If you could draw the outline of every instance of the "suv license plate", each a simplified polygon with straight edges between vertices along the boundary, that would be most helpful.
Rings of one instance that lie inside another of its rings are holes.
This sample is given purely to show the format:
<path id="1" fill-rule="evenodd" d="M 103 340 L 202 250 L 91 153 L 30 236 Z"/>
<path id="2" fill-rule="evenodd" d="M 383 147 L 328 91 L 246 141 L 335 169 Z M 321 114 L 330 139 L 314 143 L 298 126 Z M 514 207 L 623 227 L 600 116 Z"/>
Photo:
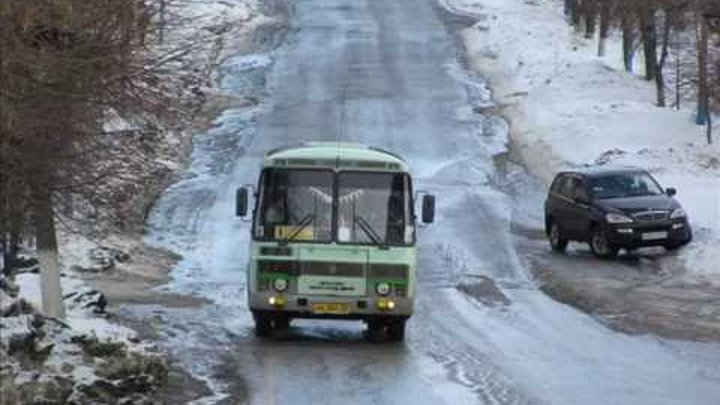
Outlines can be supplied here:
<path id="1" fill-rule="evenodd" d="M 643 233 L 642 235 L 642 239 L 645 240 L 659 240 L 666 239 L 668 236 L 668 232 L 653 232 Z"/>
<path id="2" fill-rule="evenodd" d="M 316 314 L 327 314 L 344 315 L 350 313 L 350 308 L 348 304 L 342 303 L 316 303 L 312 305 L 313 312 Z"/>

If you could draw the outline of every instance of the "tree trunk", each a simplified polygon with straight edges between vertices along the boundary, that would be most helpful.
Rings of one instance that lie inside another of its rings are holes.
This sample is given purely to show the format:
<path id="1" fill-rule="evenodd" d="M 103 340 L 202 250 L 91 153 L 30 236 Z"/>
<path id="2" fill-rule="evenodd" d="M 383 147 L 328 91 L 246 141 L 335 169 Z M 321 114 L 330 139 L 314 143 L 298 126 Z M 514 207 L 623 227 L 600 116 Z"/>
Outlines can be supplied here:
<path id="1" fill-rule="evenodd" d="M 708 40 L 708 30 L 707 23 L 703 16 L 697 16 L 697 23 L 700 24 L 700 33 L 698 43 L 698 94 L 696 123 L 699 125 L 703 125 L 708 122 L 709 108 L 708 72 L 707 70 Z"/>
<path id="2" fill-rule="evenodd" d="M 681 98 L 680 94 L 681 86 L 681 74 L 680 53 L 677 49 L 675 56 L 675 108 L 680 111 L 681 105 Z M 677 43 L 676 46 L 677 48 Z"/>
<path id="3" fill-rule="evenodd" d="M 663 70 L 668 56 L 668 52 L 671 28 L 671 24 L 672 12 L 668 11 L 665 11 L 665 17 L 662 37 L 661 54 L 659 62 L 655 66 L 655 78 L 657 93 L 657 105 L 661 107 L 666 107 L 665 96 L 665 84 Z"/>
<path id="4" fill-rule="evenodd" d="M 707 118 L 706 135 L 708 144 L 710 145 L 713 143 L 712 134 L 712 118 L 711 114 L 708 114 Z"/>
<path id="5" fill-rule="evenodd" d="M 623 56 L 624 65 L 627 72 L 633 72 L 633 47 L 634 37 L 633 33 L 632 20 L 628 13 L 623 13 L 622 18 L 622 34 Z"/>
<path id="6" fill-rule="evenodd" d="M 37 252 L 41 275 L 41 288 L 43 304 L 43 312 L 48 316 L 58 318 L 64 318 L 65 314 L 62 298 L 62 294 L 60 282 L 60 271 L 58 255 L 58 248 L 55 228 L 51 192 L 42 186 L 34 190 L 33 201 L 34 205 L 33 216 L 37 241 Z"/>
<path id="7" fill-rule="evenodd" d="M 8 250 L 7 246 L 8 244 L 6 235 L 0 233 L 0 272 L 5 272 L 10 266 L 6 266 Z"/>
<path id="8" fill-rule="evenodd" d="M 5 234 L 0 237 L 0 243 L 2 246 L 2 255 L 0 263 L 0 271 L 5 271 L 14 267 L 17 261 L 17 255 L 19 250 L 20 238 L 19 233 L 12 229 L 11 232 Z"/>
<path id="9" fill-rule="evenodd" d="M 656 69 L 655 78 L 656 89 L 657 101 L 657 105 L 660 107 L 666 107 L 665 100 L 665 88 L 664 77 L 662 68 L 658 65 Z"/>
<path id="10" fill-rule="evenodd" d="M 654 80 L 657 70 L 657 46 L 656 23 L 653 10 L 646 8 L 641 11 L 641 38 L 643 43 L 643 47 L 645 60 L 645 79 L 649 81 Z"/>
<path id="11" fill-rule="evenodd" d="M 159 14 L 160 14 L 159 18 L 160 20 L 158 30 L 159 28 L 158 39 L 160 44 L 164 43 L 166 20 L 166 0 L 160 0 L 160 9 Z"/>
<path id="12" fill-rule="evenodd" d="M 579 29 L 581 17 L 579 7 L 578 0 L 567 0 L 567 5 L 569 9 L 570 19 L 571 17 L 571 24 L 577 29 Z"/>
<path id="13" fill-rule="evenodd" d="M 594 1 L 589 1 L 584 4 L 585 28 L 585 38 L 589 39 L 593 38 L 596 30 L 596 26 L 597 14 L 596 5 Z"/>
<path id="14" fill-rule="evenodd" d="M 606 50 L 606 44 L 609 33 L 610 22 L 611 14 L 611 6 L 609 1 L 607 0 L 602 2 L 600 14 L 600 32 L 598 48 L 598 56 L 602 57 L 605 56 Z"/>

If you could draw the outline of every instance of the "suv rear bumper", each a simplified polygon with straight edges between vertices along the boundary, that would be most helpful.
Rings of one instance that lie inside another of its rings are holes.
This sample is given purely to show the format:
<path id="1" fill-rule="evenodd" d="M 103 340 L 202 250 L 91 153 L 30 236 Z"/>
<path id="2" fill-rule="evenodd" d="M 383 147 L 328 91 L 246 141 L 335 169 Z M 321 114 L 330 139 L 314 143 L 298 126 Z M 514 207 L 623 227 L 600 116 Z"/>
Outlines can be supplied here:
<path id="1" fill-rule="evenodd" d="M 607 234 L 609 240 L 612 244 L 622 248 L 634 248 L 654 246 L 667 246 L 674 247 L 681 246 L 689 242 L 692 237 L 692 232 L 686 219 L 681 220 L 647 223 L 617 224 L 609 226 Z M 646 239 L 649 234 L 665 232 L 667 237 L 659 238 Z"/>

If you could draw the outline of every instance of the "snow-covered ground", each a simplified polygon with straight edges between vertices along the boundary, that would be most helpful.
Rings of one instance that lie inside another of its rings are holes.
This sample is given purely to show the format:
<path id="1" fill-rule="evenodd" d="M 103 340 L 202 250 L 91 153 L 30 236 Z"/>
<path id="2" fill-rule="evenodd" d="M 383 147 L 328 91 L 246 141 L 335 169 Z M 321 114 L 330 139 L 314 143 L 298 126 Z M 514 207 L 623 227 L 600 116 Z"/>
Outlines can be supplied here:
<path id="1" fill-rule="evenodd" d="M 104 312 L 105 302 L 102 294 L 85 286 L 83 282 L 71 277 L 63 277 L 62 284 L 64 291 L 67 316 L 61 320 L 43 317 L 36 309 L 41 307 L 40 275 L 28 268 L 28 272 L 18 273 L 8 279 L 4 274 L 0 274 L 0 355 L 3 359 L 0 368 L 0 403 L 7 404 L 51 403 L 88 403 L 99 396 L 110 404 L 126 401 L 145 404 L 146 397 L 162 384 L 166 374 L 166 368 L 163 358 L 154 353 L 151 345 L 141 342 L 134 331 L 110 322 Z"/>
<path id="2" fill-rule="evenodd" d="M 253 45 L 253 36 L 258 28 L 273 21 L 263 10 L 264 4 L 263 0 L 236 0 L 232 1 L 216 0 L 184 0 L 176 3 L 172 13 L 180 17 L 177 26 L 172 27 L 170 43 L 175 44 L 185 42 L 192 44 L 194 54 L 198 57 L 206 57 L 210 63 L 206 68 L 214 70 L 211 74 L 212 79 L 217 79 L 218 72 L 214 63 L 219 62 L 232 55 L 247 52 L 249 47 Z M 209 59 L 217 56 L 220 61 L 210 61 Z M 213 87 L 217 83 L 210 83 Z"/>
<path id="3" fill-rule="evenodd" d="M 93 307 L 86 308 L 83 302 L 75 302 L 69 298 L 65 300 L 67 314 L 64 320 L 75 332 L 93 334 L 99 338 L 105 340 L 109 339 L 126 341 L 136 337 L 135 332 L 125 327 L 111 323 L 107 320 L 93 313 Z M 36 273 L 25 273 L 15 276 L 15 283 L 20 289 L 20 296 L 37 308 L 42 308 L 42 297 L 40 287 L 40 275 Z M 72 294 L 87 294 L 93 291 L 85 285 L 84 281 L 70 277 L 62 277 L 61 282 L 64 294 L 66 297 Z"/>
<path id="4" fill-rule="evenodd" d="M 632 165 L 649 169 L 665 187 L 676 187 L 679 191 L 677 198 L 687 211 L 694 230 L 695 241 L 679 253 L 688 270 L 687 281 L 720 285 L 720 267 L 715 262 L 720 246 L 720 138 L 711 146 L 706 143 L 705 128 L 694 124 L 692 109 L 656 108 L 654 84 L 623 70 L 619 39 L 613 36 L 608 40 L 606 57 L 597 57 L 597 39 L 587 40 L 564 21 L 562 0 L 438 0 L 453 11 L 482 17 L 480 22 L 462 32 L 471 66 L 489 80 L 494 91 L 494 98 L 510 121 L 512 142 L 529 170 L 547 185 L 555 172 L 563 168 L 592 164 Z"/>

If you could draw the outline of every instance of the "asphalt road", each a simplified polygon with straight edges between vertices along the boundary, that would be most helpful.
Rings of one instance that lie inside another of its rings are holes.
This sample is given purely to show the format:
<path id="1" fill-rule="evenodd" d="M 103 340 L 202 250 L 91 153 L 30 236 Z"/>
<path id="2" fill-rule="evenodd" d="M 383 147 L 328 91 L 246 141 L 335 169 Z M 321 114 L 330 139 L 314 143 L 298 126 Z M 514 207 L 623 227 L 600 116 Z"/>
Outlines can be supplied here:
<path id="1" fill-rule="evenodd" d="M 581 313 L 550 300 L 536 288 L 523 264 L 524 252 L 515 250 L 510 229 L 515 201 L 495 187 L 503 179 L 496 166 L 507 138 L 505 125 L 495 117 L 476 114 L 477 107 L 491 103 L 483 81 L 464 72 L 459 61 L 461 52 L 451 30 L 462 21 L 443 14 L 432 0 L 296 0 L 285 45 L 267 54 L 241 56 L 227 64 L 225 86 L 229 92 L 262 100 L 257 107 L 225 111 L 214 130 L 197 137 L 192 165 L 186 177 L 163 197 L 150 220 L 153 241 L 184 255 L 167 290 L 204 297 L 213 304 L 197 308 L 135 307 L 134 314 L 156 321 L 161 331 L 162 345 L 199 378 L 204 379 L 215 392 L 198 403 L 314 404 L 715 404 L 720 395 L 720 350 L 715 346 L 690 344 L 616 334 Z M 256 181 L 260 156 L 271 147 L 307 140 L 341 140 L 362 142 L 392 149 L 408 158 L 420 188 L 434 191 L 439 201 L 437 223 L 420 231 L 420 287 L 417 312 L 410 322 L 406 344 L 382 345 L 366 343 L 360 322 L 298 321 L 288 333 L 270 340 L 255 339 L 243 292 L 249 227 L 232 216 L 235 187 Z M 459 285 L 476 295 L 471 297 L 455 288 Z"/>

